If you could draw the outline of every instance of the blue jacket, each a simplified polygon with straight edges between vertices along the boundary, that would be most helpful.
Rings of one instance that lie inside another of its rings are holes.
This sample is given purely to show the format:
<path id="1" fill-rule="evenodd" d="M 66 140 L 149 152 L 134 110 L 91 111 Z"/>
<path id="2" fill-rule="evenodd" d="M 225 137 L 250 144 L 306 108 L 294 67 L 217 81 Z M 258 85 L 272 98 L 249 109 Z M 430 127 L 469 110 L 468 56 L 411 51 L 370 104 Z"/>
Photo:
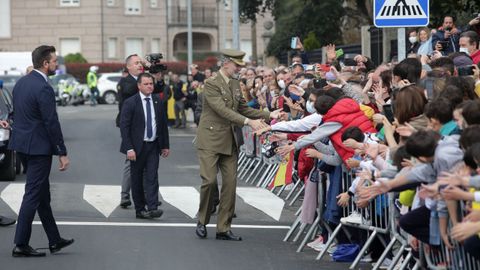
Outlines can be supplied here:
<path id="1" fill-rule="evenodd" d="M 138 93 L 124 101 L 121 113 L 120 128 L 122 139 L 120 152 L 126 154 L 128 150 L 133 149 L 138 156 L 142 149 L 144 139 L 145 127 L 145 115 L 143 109 L 142 101 L 139 93 Z M 163 101 L 162 103 L 157 95 L 151 95 L 154 107 L 155 113 L 157 132 L 156 134 L 160 151 L 162 149 L 169 149 L 169 140 L 167 120 L 163 106 Z"/>
<path id="2" fill-rule="evenodd" d="M 34 70 L 29 74 L 21 78 L 16 84 L 13 90 L 13 104 L 14 108 L 13 119 L 12 132 L 9 144 L 9 149 L 22 153 L 30 155 L 66 155 L 67 151 L 65 146 L 61 129 L 56 110 L 56 104 L 54 90 L 41 74 Z"/>

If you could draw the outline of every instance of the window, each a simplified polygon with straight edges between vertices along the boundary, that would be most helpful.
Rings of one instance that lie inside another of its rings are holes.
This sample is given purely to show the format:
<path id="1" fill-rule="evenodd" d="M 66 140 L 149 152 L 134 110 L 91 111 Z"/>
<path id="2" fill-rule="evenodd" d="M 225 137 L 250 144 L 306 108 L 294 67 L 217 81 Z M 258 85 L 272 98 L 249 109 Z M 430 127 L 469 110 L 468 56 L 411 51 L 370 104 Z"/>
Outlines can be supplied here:
<path id="1" fill-rule="evenodd" d="M 60 55 L 65 56 L 68 54 L 72 54 L 79 53 L 81 52 L 80 39 L 78 38 L 60 38 Z"/>
<path id="2" fill-rule="evenodd" d="M 76 7 L 80 6 L 80 0 L 60 0 L 60 6 L 63 7 Z"/>
<path id="3" fill-rule="evenodd" d="M 244 61 L 248 61 L 249 62 L 252 56 L 252 41 L 250 40 L 241 40 L 240 43 L 240 50 L 244 51 L 246 54 L 244 58 Z"/>
<path id="4" fill-rule="evenodd" d="M 125 57 L 126 57 L 132 54 L 139 54 L 137 55 L 142 56 L 144 55 L 143 48 L 143 39 L 141 38 L 128 38 L 126 39 L 125 48 Z"/>
<path id="5" fill-rule="evenodd" d="M 115 0 L 107 0 L 107 6 L 110 7 L 114 7 L 115 5 Z"/>
<path id="6" fill-rule="evenodd" d="M 151 8 L 157 8 L 158 6 L 158 1 L 156 0 L 150 0 L 150 4 Z"/>
<path id="7" fill-rule="evenodd" d="M 108 58 L 116 58 L 117 56 L 117 38 L 109 38 L 108 41 L 108 45 L 107 43 L 108 49 Z"/>
<path id="8" fill-rule="evenodd" d="M 125 0 L 125 14 L 128 15 L 140 15 L 141 13 L 141 0 Z"/>
<path id="9" fill-rule="evenodd" d="M 0 38 L 10 38 L 11 36 L 11 15 L 10 0 L 0 0 Z"/>
<path id="10" fill-rule="evenodd" d="M 153 38 L 151 41 L 151 53 L 157 53 L 161 52 L 160 47 L 160 38 Z"/>

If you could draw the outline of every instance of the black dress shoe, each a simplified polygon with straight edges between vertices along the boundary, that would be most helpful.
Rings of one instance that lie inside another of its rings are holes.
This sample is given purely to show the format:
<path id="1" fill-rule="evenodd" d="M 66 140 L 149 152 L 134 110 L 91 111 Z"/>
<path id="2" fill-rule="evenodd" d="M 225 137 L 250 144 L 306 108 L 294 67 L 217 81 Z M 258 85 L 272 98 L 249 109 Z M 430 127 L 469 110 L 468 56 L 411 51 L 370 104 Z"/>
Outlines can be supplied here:
<path id="1" fill-rule="evenodd" d="M 221 240 L 242 241 L 241 240 L 243 239 L 239 236 L 234 235 L 229 229 L 229 231 L 221 233 L 217 232 L 216 237 L 216 239 Z"/>
<path id="2" fill-rule="evenodd" d="M 16 223 L 16 220 L 14 219 L 9 218 L 1 216 L 0 217 L 0 226 L 7 226 L 12 225 Z"/>
<path id="3" fill-rule="evenodd" d="M 157 211 L 157 209 L 155 210 L 148 211 L 152 219 L 153 218 L 159 218 L 163 215 L 163 211 L 158 209 Z"/>
<path id="4" fill-rule="evenodd" d="M 50 252 L 53 254 L 58 252 L 62 249 L 69 246 L 74 243 L 74 239 L 65 239 L 61 238 L 61 240 L 55 244 L 49 246 Z"/>
<path id="5" fill-rule="evenodd" d="M 141 219 L 152 219 L 152 217 L 149 211 L 143 210 L 142 211 L 136 212 L 136 218 Z"/>
<path id="6" fill-rule="evenodd" d="M 128 198 L 122 198 L 120 203 L 120 207 L 125 208 L 126 208 L 132 204 L 131 200 Z"/>
<path id="7" fill-rule="evenodd" d="M 196 232 L 195 230 L 196 235 L 200 238 L 202 238 L 202 239 L 207 237 L 207 231 L 206 226 L 202 224 L 199 222 L 197 223 Z"/>
<path id="8" fill-rule="evenodd" d="M 46 256 L 46 253 L 42 252 L 39 252 L 32 248 L 32 247 L 28 245 L 26 246 L 15 246 L 13 250 L 12 251 L 12 256 L 15 257 L 41 257 Z"/>

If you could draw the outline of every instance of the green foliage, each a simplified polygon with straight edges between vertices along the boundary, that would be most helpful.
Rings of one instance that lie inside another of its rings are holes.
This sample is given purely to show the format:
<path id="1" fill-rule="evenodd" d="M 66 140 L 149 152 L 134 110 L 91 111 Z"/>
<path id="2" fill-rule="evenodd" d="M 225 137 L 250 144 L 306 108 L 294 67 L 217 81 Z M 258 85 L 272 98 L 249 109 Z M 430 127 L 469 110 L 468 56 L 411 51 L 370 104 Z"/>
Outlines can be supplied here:
<path id="1" fill-rule="evenodd" d="M 275 19 L 275 32 L 268 46 L 267 51 L 269 55 L 277 56 L 286 51 L 289 50 L 290 40 L 292 36 L 299 36 L 303 43 L 308 33 L 313 32 L 318 39 L 320 47 L 330 43 L 334 43 L 339 44 L 342 36 L 341 29 L 341 18 L 345 15 L 345 11 L 342 6 L 342 1 L 334 0 L 291 0 L 287 1 L 275 1 L 272 12 Z"/>
<path id="2" fill-rule="evenodd" d="M 73 54 L 68 54 L 64 57 L 65 63 L 87 63 L 87 61 L 83 56 L 81 53 L 77 53 Z"/>
<path id="3" fill-rule="evenodd" d="M 321 46 L 320 42 L 318 40 L 315 35 L 314 31 L 310 31 L 305 39 L 303 43 L 305 50 L 309 51 L 312 50 L 320 48 Z"/>
<path id="4" fill-rule="evenodd" d="M 430 25 L 432 28 L 436 28 L 442 25 L 444 16 L 449 15 L 454 16 L 457 27 L 466 25 L 469 21 L 477 16 L 480 11 L 480 1 L 476 0 L 430 0 Z"/>
<path id="5" fill-rule="evenodd" d="M 261 15 L 267 11 L 272 9 L 274 4 L 275 0 L 239 0 L 239 8 L 241 20 L 245 22 L 250 20 L 251 21 L 256 21 L 256 16 L 257 14 Z"/>

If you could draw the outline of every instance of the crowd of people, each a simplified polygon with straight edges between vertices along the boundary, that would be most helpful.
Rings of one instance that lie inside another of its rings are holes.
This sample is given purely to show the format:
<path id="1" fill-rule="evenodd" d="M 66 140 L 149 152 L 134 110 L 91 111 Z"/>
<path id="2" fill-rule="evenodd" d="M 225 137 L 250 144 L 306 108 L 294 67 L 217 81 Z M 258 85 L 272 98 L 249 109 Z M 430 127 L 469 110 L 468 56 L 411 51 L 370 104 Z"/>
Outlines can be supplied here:
<path id="1" fill-rule="evenodd" d="M 354 220 L 342 215 L 341 209 L 353 202 L 360 210 L 382 194 L 389 192 L 402 196 L 402 213 L 398 218 L 398 227 L 408 234 L 409 243 L 417 250 L 419 241 L 432 247 L 444 247 L 450 249 L 461 246 L 474 258 L 480 259 L 480 213 L 478 206 L 480 199 L 478 169 L 480 165 L 480 52 L 479 47 L 480 17 L 472 19 L 467 27 L 455 26 L 452 17 L 447 16 L 439 29 L 420 28 L 409 31 L 408 57 L 400 62 L 391 61 L 377 66 L 366 56 L 358 55 L 352 59 L 338 58 L 334 45 L 327 46 L 327 64 L 309 63 L 304 54 L 294 55 L 291 66 L 265 67 L 246 67 L 240 70 L 240 90 L 248 106 L 265 111 L 283 110 L 282 119 L 273 120 L 269 126 L 257 129 L 257 134 L 268 134 L 269 142 L 278 141 L 277 155 L 286 156 L 295 151 L 298 174 L 306 184 L 305 195 L 316 186 L 320 174 L 330 172 L 332 167 L 355 172 L 356 177 L 350 187 L 342 189 L 340 173 L 335 177 L 330 176 L 325 208 L 324 219 L 334 226 L 343 219 L 348 222 Z M 316 200 L 305 197 L 302 206 L 302 216 L 314 217 L 316 207 L 307 207 Z M 323 234 L 308 246 L 322 251 L 328 235 Z M 369 258 L 378 259 L 384 248 L 374 246 L 369 251 Z M 358 222 L 372 218 L 360 215 Z M 357 218 L 359 213 L 349 213 Z"/>

